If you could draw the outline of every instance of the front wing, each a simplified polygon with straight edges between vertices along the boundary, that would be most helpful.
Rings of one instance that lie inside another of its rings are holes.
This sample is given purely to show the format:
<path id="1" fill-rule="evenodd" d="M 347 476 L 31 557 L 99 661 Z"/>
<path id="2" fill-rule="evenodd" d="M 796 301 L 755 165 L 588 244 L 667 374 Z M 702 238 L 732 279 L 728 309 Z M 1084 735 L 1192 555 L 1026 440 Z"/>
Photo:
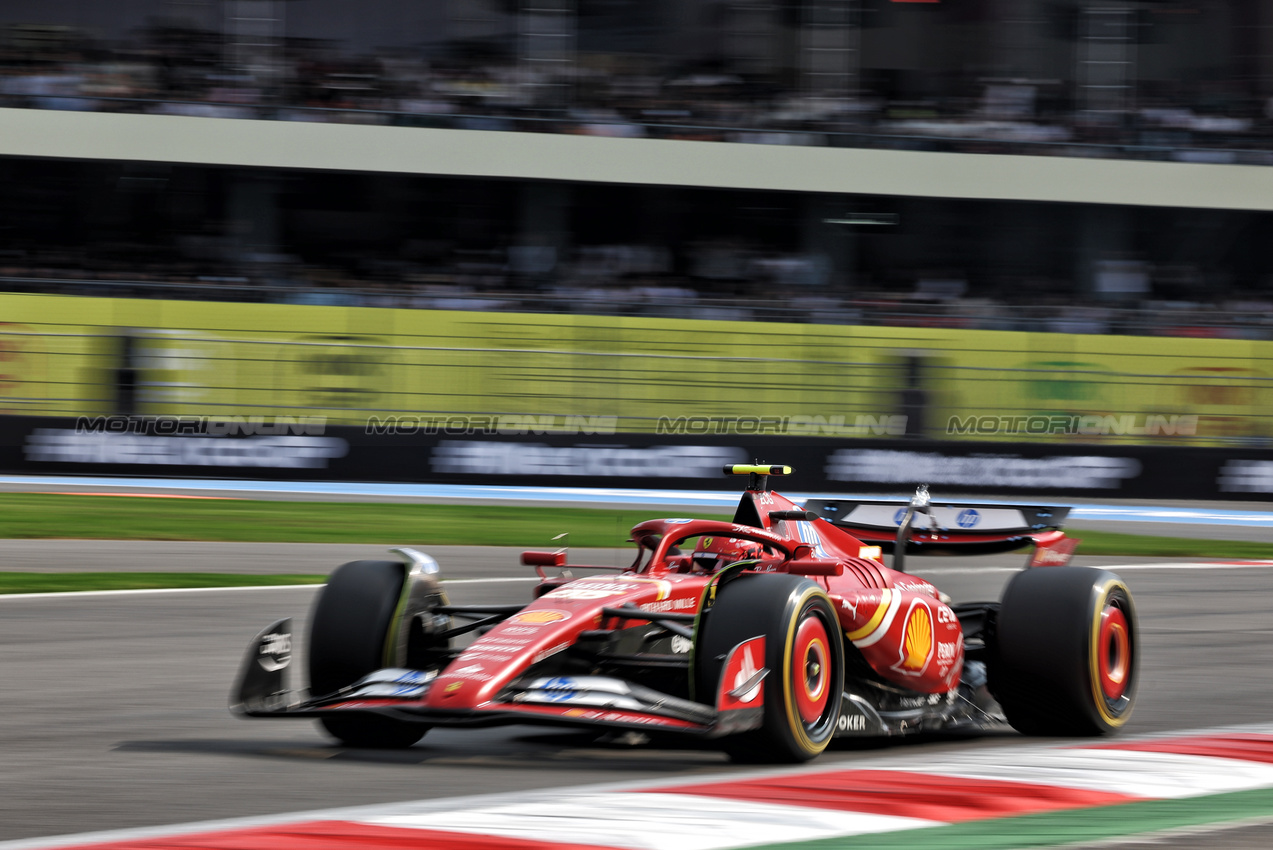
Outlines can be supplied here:
<path id="1" fill-rule="evenodd" d="M 254 638 L 244 658 L 232 698 L 232 710 L 245 717 L 317 717 L 340 713 L 371 713 L 432 726 L 478 727 L 528 723 L 652 730 L 714 738 L 759 728 L 763 718 L 763 696 L 742 704 L 736 695 L 758 689 L 768 669 L 742 671 L 740 650 L 749 644 L 762 658 L 764 637 L 751 638 L 733 649 L 727 659 L 714 707 L 654 690 L 635 683 L 609 676 L 524 676 L 500 691 L 498 699 L 472 708 L 440 709 L 427 703 L 439 672 L 394 668 L 381 669 L 334 693 L 314 696 L 290 689 L 286 678 L 291 665 L 291 618 L 277 621 Z"/>

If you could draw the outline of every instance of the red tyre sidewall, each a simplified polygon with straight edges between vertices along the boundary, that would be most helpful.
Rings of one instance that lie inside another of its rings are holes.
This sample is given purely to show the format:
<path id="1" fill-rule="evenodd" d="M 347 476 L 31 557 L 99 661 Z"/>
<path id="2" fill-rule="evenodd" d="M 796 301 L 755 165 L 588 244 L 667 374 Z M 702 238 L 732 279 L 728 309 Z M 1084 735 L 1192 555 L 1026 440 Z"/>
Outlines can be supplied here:
<path id="1" fill-rule="evenodd" d="M 843 661 L 829 641 L 839 637 L 833 607 L 821 588 L 811 586 L 793 600 L 795 615 L 789 622 L 785 639 L 774 647 L 783 653 L 774 669 L 781 672 L 785 710 L 778 709 L 794 744 L 809 757 L 822 752 L 834 734 L 836 717 L 828 715 L 829 705 L 839 705 L 831 691 L 842 686 L 841 682 Z M 807 687 L 806 664 L 808 650 L 821 651 L 828 662 L 821 677 L 823 688 L 813 688 L 817 695 L 813 696 Z M 805 719 L 806 712 L 812 713 L 812 719 Z"/>
<path id="2" fill-rule="evenodd" d="M 1129 684 L 1131 663 L 1130 628 L 1123 611 L 1117 605 L 1108 605 L 1102 613 L 1096 649 L 1098 657 L 1098 675 L 1102 691 L 1107 699 L 1117 700 L 1124 695 Z"/>
<path id="3" fill-rule="evenodd" d="M 1120 581 L 1112 579 L 1096 586 L 1090 635 L 1089 662 L 1091 701 L 1097 721 L 1108 730 L 1120 729 L 1130 717 L 1137 673 L 1138 639 L 1135 614 L 1129 589 Z M 1111 660 L 1111 647 L 1120 655 Z"/>
<path id="4" fill-rule="evenodd" d="M 808 616 L 801 620 L 796 631 L 791 672 L 793 689 L 798 712 L 804 723 L 814 723 L 823 715 L 830 697 L 831 662 L 830 651 L 830 637 L 825 626 L 818 616 Z"/>

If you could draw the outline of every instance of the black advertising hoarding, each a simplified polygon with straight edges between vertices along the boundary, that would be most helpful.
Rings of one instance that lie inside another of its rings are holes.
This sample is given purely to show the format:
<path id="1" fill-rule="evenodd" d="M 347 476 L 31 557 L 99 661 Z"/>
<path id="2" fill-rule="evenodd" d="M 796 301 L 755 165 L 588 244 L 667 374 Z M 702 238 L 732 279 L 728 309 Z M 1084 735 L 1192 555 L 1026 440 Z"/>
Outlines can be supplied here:
<path id="1" fill-rule="evenodd" d="M 11 474 L 387 482 L 720 490 L 729 486 L 719 472 L 724 464 L 759 460 L 789 464 L 798 471 L 787 488 L 804 492 L 906 494 L 922 482 L 946 496 L 973 494 L 1041 497 L 1051 495 L 1097 498 L 1172 499 L 1268 499 L 1273 493 L 1273 451 L 1178 447 L 979 443 L 968 441 L 793 437 L 769 435 L 698 435 L 515 433 L 446 433 L 445 429 L 384 429 L 335 426 L 303 419 L 80 419 L 5 417 L 0 418 L 0 468 Z"/>

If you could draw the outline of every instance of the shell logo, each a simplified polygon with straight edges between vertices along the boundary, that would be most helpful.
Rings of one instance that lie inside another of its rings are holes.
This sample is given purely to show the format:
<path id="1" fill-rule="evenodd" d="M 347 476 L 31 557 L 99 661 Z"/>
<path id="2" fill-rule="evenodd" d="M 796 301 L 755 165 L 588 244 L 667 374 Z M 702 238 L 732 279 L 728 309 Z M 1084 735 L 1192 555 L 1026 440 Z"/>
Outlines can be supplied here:
<path id="1" fill-rule="evenodd" d="M 916 601 L 909 613 L 905 626 L 900 661 L 893 669 L 908 675 L 920 675 L 928 665 L 934 650 L 933 625 L 932 616 L 927 607 Z"/>
<path id="2" fill-rule="evenodd" d="M 569 619 L 570 613 L 552 609 L 522 611 L 510 618 L 507 622 L 512 623 L 532 625 L 544 625 Z"/>

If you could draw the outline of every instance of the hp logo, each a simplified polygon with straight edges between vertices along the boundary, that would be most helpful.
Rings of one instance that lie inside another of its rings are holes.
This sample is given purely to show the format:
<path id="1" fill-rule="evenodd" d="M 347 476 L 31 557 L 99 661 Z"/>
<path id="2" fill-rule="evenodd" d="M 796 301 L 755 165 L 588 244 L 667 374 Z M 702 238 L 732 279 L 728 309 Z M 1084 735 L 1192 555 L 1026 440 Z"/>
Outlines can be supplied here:
<path id="1" fill-rule="evenodd" d="M 959 527 L 967 529 L 975 527 L 979 522 L 981 517 L 977 510 L 968 508 L 961 511 L 957 516 L 956 521 Z"/>

